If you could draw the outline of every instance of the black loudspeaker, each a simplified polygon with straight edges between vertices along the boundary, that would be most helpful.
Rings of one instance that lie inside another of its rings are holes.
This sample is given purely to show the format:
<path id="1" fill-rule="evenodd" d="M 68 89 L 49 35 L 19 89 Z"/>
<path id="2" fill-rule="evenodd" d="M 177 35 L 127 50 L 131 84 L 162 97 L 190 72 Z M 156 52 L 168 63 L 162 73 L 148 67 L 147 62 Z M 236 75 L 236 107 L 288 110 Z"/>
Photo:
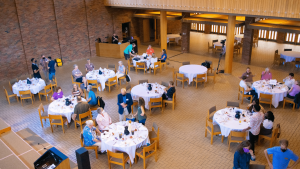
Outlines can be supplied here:
<path id="1" fill-rule="evenodd" d="M 133 49 L 135 53 L 138 53 L 138 47 L 137 40 L 135 39 L 131 39 L 130 42 L 130 44 L 135 43 L 135 45 L 136 45 Z"/>
<path id="2" fill-rule="evenodd" d="M 83 147 L 80 148 L 75 151 L 76 153 L 77 163 L 78 165 L 78 169 L 91 169 L 90 163 L 89 154 L 87 149 Z"/>

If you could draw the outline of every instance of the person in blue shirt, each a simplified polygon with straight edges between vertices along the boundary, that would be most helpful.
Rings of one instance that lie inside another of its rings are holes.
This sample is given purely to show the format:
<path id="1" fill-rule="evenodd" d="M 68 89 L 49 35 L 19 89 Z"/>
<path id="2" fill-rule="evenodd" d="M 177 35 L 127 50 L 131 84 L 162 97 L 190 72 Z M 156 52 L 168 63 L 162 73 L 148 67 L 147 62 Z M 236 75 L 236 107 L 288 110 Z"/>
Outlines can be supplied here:
<path id="1" fill-rule="evenodd" d="M 253 150 L 250 149 L 251 143 L 247 140 L 246 140 L 239 144 L 239 145 L 234 155 L 234 160 L 233 165 L 234 163 L 233 169 L 249 169 L 250 161 L 250 160 L 255 161 L 256 158 L 255 157 L 253 153 Z"/>
<path id="2" fill-rule="evenodd" d="M 291 150 L 287 148 L 288 146 L 288 140 L 280 140 L 279 142 L 280 146 L 273 147 L 268 149 L 264 150 L 264 152 L 270 168 L 273 169 L 290 169 L 295 167 L 299 162 L 300 161 L 298 156 L 294 154 Z M 272 154 L 273 156 L 273 162 L 271 165 L 268 155 Z M 290 167 L 288 167 L 290 160 L 293 160 L 295 163 Z"/>
<path id="3" fill-rule="evenodd" d="M 135 56 L 131 53 L 132 49 L 137 45 L 134 43 L 133 43 L 129 45 L 125 48 L 124 52 L 125 60 L 126 60 L 130 59 L 130 55 L 134 57 Z"/>
<path id="4" fill-rule="evenodd" d="M 131 105 L 133 104 L 132 97 L 130 93 L 126 93 L 126 89 L 122 87 L 121 92 L 118 96 L 118 101 L 117 105 L 119 106 L 119 111 L 118 109 L 119 115 L 119 121 L 123 121 L 124 119 L 124 114 L 125 116 L 131 113 Z"/>
<path id="5" fill-rule="evenodd" d="M 92 91 L 92 87 L 90 84 L 87 88 L 88 96 L 87 102 L 92 106 L 98 105 L 96 104 L 98 103 L 97 100 L 95 93 Z"/>
<path id="6" fill-rule="evenodd" d="M 55 73 L 55 68 L 56 62 L 54 60 L 53 61 L 49 55 L 48 59 L 51 61 L 48 63 L 49 75 L 49 80 L 51 84 L 53 77 L 54 79 Z"/>
<path id="7" fill-rule="evenodd" d="M 102 153 L 100 152 L 101 150 L 101 143 L 100 136 L 98 136 L 97 135 L 98 132 L 98 135 L 101 135 L 101 132 L 95 127 L 94 126 L 94 122 L 91 120 L 87 120 L 86 123 L 86 125 L 83 130 L 82 134 L 84 146 L 94 146 L 92 145 L 98 146 L 98 153 Z"/>
<path id="8" fill-rule="evenodd" d="M 167 58 L 166 50 L 164 49 L 163 48 L 161 58 L 157 60 L 159 61 L 162 62 L 165 62 Z"/>

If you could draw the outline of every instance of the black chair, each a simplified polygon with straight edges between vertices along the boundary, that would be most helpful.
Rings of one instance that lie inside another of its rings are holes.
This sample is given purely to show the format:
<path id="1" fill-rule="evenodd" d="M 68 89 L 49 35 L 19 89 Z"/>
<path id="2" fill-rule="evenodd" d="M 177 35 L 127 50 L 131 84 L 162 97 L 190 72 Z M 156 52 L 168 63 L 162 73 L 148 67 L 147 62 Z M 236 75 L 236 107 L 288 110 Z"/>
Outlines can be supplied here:
<path id="1" fill-rule="evenodd" d="M 218 42 L 218 38 L 217 40 L 212 40 L 212 43 Z"/>
<path id="2" fill-rule="evenodd" d="M 284 51 L 292 51 L 292 49 L 284 49 Z"/>

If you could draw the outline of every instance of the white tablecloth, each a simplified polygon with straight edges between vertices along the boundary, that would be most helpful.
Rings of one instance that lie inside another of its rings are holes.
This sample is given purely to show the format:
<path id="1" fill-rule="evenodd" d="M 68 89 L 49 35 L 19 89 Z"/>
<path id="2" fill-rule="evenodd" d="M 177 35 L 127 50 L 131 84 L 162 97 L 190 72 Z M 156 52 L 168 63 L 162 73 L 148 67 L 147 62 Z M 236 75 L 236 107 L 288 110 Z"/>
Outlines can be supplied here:
<path id="1" fill-rule="evenodd" d="M 77 104 L 77 99 L 71 96 L 68 96 L 69 99 L 71 99 L 72 104 L 68 106 L 65 105 L 65 99 L 68 97 L 61 98 L 50 103 L 48 107 L 48 114 L 53 115 L 61 115 L 67 118 L 67 119 L 70 124 L 71 120 L 71 116 L 74 112 L 75 107 Z M 82 101 L 86 101 L 83 97 L 82 100 Z"/>
<path id="2" fill-rule="evenodd" d="M 27 85 L 27 80 L 19 80 L 19 82 L 16 82 L 12 87 L 14 95 L 15 94 L 17 94 L 18 97 L 19 95 L 19 91 L 23 91 L 30 90 L 32 94 L 36 94 L 40 92 L 42 90 L 43 90 L 46 85 L 44 80 L 42 79 L 38 79 L 32 78 L 34 79 L 30 79 L 32 83 L 29 85 Z"/>
<path id="3" fill-rule="evenodd" d="M 105 69 L 100 68 L 102 72 L 102 75 L 99 74 L 99 70 L 97 70 L 91 71 L 86 74 L 86 79 L 91 80 L 96 80 L 100 83 L 102 88 L 101 90 L 103 90 L 105 89 L 105 82 L 107 82 L 109 78 L 115 77 L 116 75 L 114 71 L 112 70 L 111 70 L 104 68 Z M 100 92 L 100 89 L 98 89 L 99 90 Z"/>
<path id="4" fill-rule="evenodd" d="M 207 68 L 203 66 L 199 65 L 184 65 L 179 68 L 179 73 L 181 73 L 185 75 L 185 77 L 189 78 L 189 84 L 193 81 L 193 77 L 194 79 L 197 75 L 198 74 L 205 74 L 206 76 L 205 78 L 207 82 Z"/>
<path id="5" fill-rule="evenodd" d="M 175 41 L 178 45 L 178 42 L 181 38 L 182 37 L 178 34 L 167 34 L 167 43 L 169 43 L 169 38 L 175 38 Z"/>
<path id="6" fill-rule="evenodd" d="M 239 41 L 240 43 L 244 37 L 244 34 L 238 34 L 240 35 L 235 35 L 235 40 Z"/>
<path id="7" fill-rule="evenodd" d="M 296 58 L 300 58 L 300 52 L 292 51 L 285 51 L 280 54 L 281 58 L 285 59 L 286 62 L 290 62 L 295 61 Z"/>
<path id="8" fill-rule="evenodd" d="M 214 44 L 213 42 L 214 48 L 217 46 L 221 46 L 222 48 L 222 43 L 220 42 L 215 42 Z M 223 49 L 224 49 L 224 53 L 226 50 L 226 41 Z"/>
<path id="9" fill-rule="evenodd" d="M 248 115 L 246 110 L 235 108 L 227 108 L 219 110 L 214 114 L 213 119 L 213 123 L 219 125 L 221 130 L 221 134 L 226 137 L 228 137 L 228 136 L 232 130 L 235 131 L 241 131 L 249 127 L 250 123 L 250 116 Z M 240 121 L 235 118 L 236 111 L 238 110 L 246 116 L 244 117 L 241 115 Z M 241 120 L 241 124 L 240 122 Z"/>
<path id="10" fill-rule="evenodd" d="M 271 94 L 273 95 L 272 100 L 272 104 L 276 109 L 278 106 L 280 101 L 283 101 L 284 97 L 288 96 L 287 95 L 288 88 L 284 85 L 277 84 L 272 90 L 270 85 L 269 87 L 269 81 L 261 80 L 258 81 L 255 81 L 252 86 L 257 93 L 259 98 L 260 93 L 267 94 Z"/>
<path id="11" fill-rule="evenodd" d="M 131 90 L 132 99 L 134 100 L 138 100 L 140 96 L 141 97 L 144 99 L 145 103 L 145 108 L 148 109 L 149 109 L 149 107 L 148 103 L 150 100 L 150 98 L 160 98 L 164 92 L 164 90 L 166 87 L 159 84 L 150 83 L 152 84 L 152 91 L 148 91 L 148 84 L 146 83 L 143 84 L 140 84 L 133 87 Z M 156 91 L 158 92 L 155 92 Z"/>
<path id="12" fill-rule="evenodd" d="M 139 56 L 132 58 L 133 64 L 134 67 L 136 67 L 136 62 L 145 62 L 147 66 L 147 69 L 151 68 L 149 67 L 153 68 L 155 62 L 157 62 L 157 58 L 153 58 L 150 56 L 147 57 L 147 59 L 144 59 L 145 55 L 139 55 Z M 133 60 L 135 58 L 140 58 L 140 60 L 138 61 Z"/>
<path id="13" fill-rule="evenodd" d="M 132 164 L 134 163 L 135 153 L 138 148 L 145 145 L 150 142 L 148 135 L 148 129 L 140 123 L 133 122 L 131 123 L 132 129 L 133 130 L 138 130 L 134 132 L 133 136 L 131 132 L 128 136 L 124 135 L 124 127 L 128 125 L 128 121 L 123 121 L 121 122 L 114 123 L 109 126 L 109 132 L 102 133 L 101 136 L 102 143 L 101 144 L 101 151 L 103 152 L 108 150 L 114 152 L 119 151 L 127 153 L 129 156 Z M 123 136 L 124 140 L 120 139 L 119 136 L 120 133 L 122 133 L 122 138 Z"/>

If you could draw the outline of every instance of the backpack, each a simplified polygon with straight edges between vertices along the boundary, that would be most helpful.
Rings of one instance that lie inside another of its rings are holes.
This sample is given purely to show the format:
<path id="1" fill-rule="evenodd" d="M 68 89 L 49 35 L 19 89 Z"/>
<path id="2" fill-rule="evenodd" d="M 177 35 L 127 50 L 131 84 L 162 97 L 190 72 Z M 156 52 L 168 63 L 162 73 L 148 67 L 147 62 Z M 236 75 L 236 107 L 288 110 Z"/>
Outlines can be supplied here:
<path id="1" fill-rule="evenodd" d="M 102 98 L 102 97 L 97 96 L 98 104 L 98 106 L 104 109 L 105 105 L 105 103 Z"/>
<path id="2" fill-rule="evenodd" d="M 201 65 L 207 68 L 210 68 L 210 63 L 208 62 L 203 62 Z"/>

